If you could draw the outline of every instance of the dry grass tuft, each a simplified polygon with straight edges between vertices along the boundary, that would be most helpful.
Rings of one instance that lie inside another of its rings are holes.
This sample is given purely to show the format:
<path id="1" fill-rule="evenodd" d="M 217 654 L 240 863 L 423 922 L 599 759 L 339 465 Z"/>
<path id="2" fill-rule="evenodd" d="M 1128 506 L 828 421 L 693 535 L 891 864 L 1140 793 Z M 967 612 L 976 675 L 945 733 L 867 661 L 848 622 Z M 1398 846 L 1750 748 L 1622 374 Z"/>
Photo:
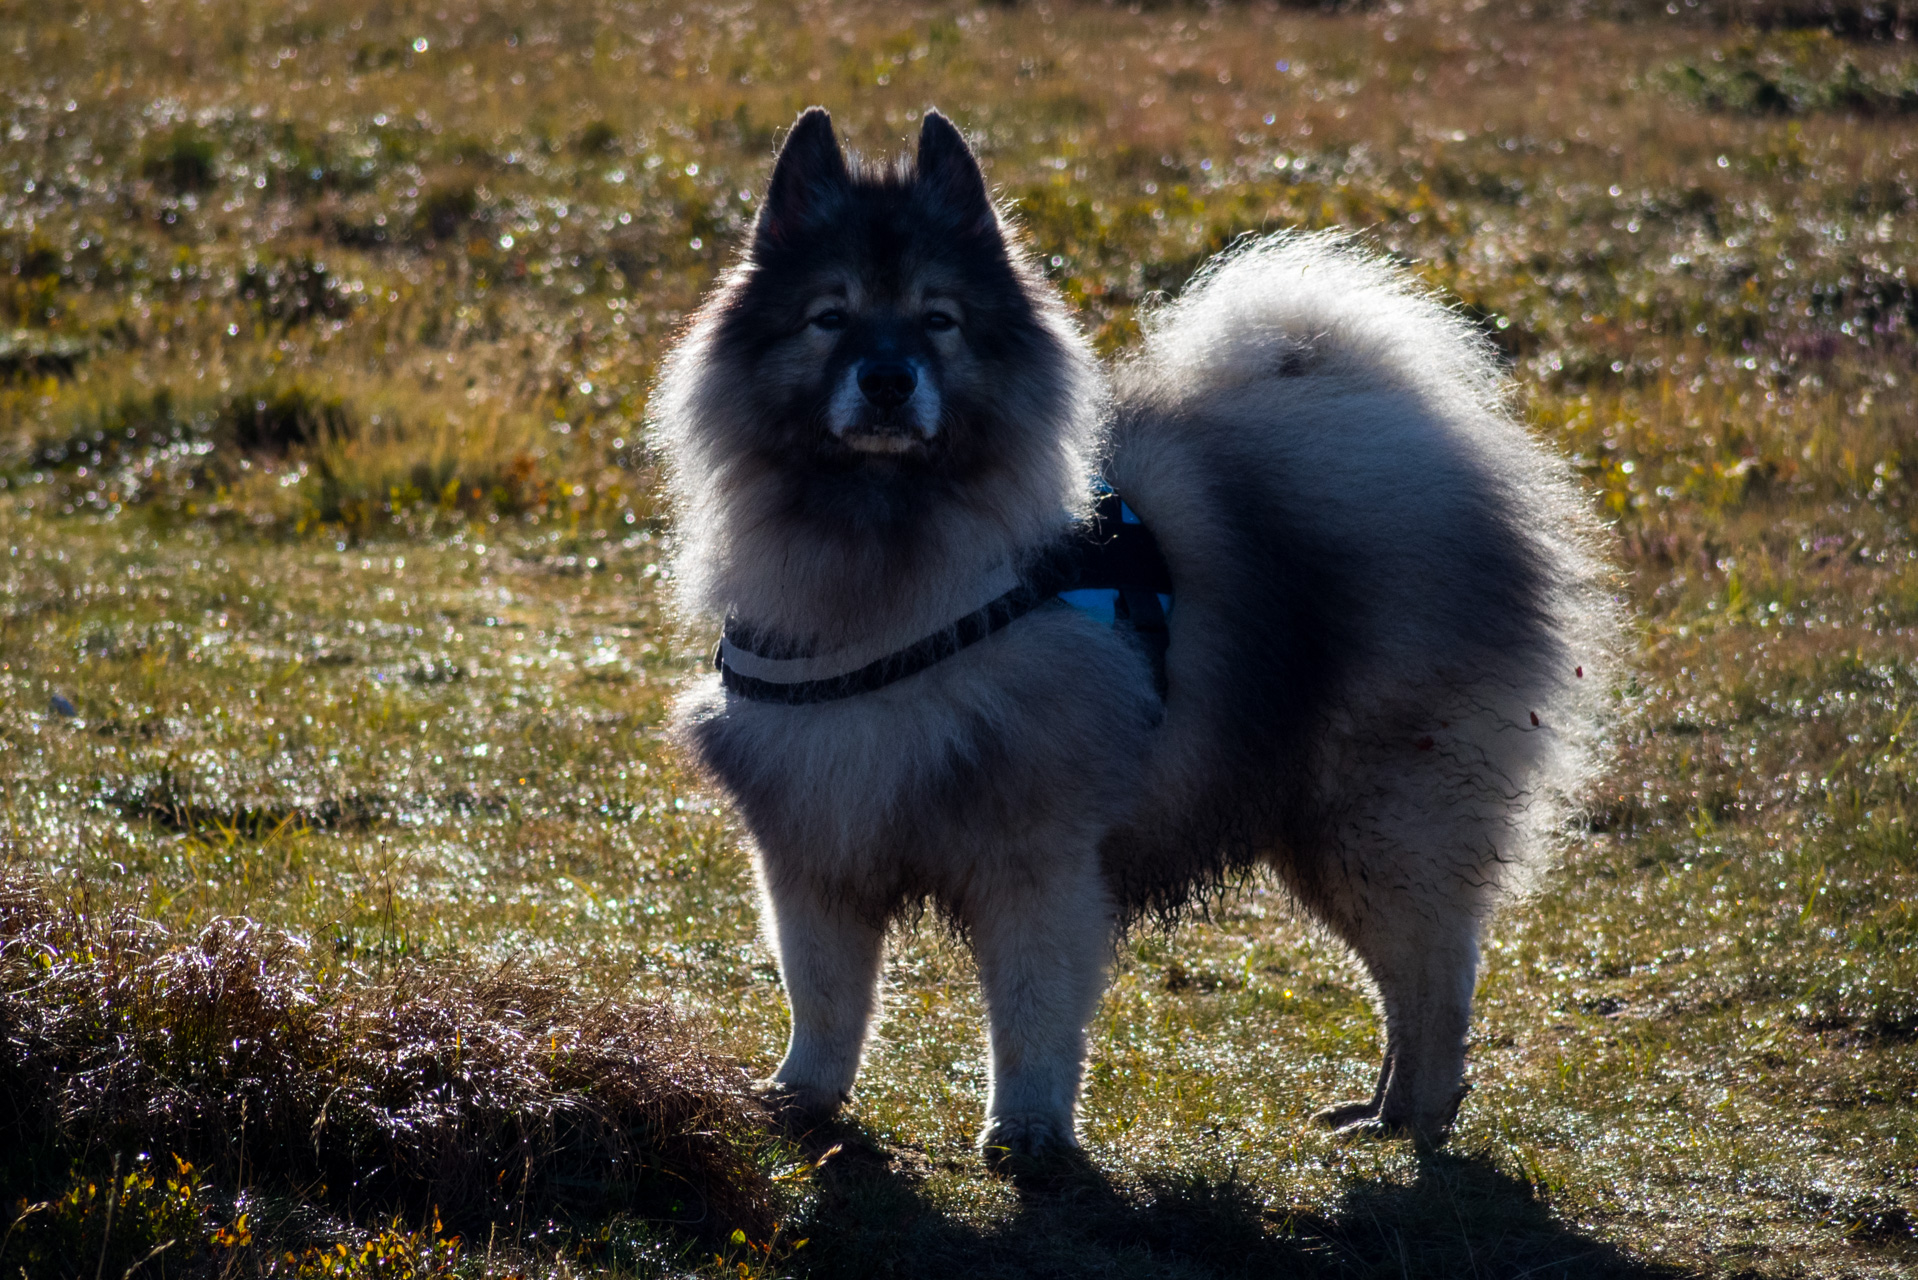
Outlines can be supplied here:
<path id="1" fill-rule="evenodd" d="M 554 978 L 403 964 L 379 976 L 317 966 L 301 939 L 239 919 L 219 919 L 188 941 L 122 911 L 100 919 L 81 906 L 55 904 L 32 881 L 13 873 L 0 880 L 0 1023 L 10 1050 L 0 1062 L 0 1094 L 12 1101 L 0 1124 L 14 1161 L 43 1166 L 167 1152 L 186 1158 L 237 1194 L 299 1194 L 356 1217 L 435 1214 L 469 1240 L 523 1236 L 528 1228 L 629 1214 L 714 1240 L 736 1231 L 764 1240 L 774 1216 L 764 1124 L 737 1068 L 697 1049 L 689 1028 L 663 1005 L 584 1001 Z"/>

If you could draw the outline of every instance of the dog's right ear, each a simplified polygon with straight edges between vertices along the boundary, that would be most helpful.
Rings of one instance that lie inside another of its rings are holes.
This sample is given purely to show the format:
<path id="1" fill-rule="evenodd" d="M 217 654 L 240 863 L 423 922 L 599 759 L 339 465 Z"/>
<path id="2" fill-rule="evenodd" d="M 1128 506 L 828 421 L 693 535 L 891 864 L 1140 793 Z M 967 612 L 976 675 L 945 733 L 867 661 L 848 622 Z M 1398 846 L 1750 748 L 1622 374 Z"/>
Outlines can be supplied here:
<path id="1" fill-rule="evenodd" d="M 776 247 L 792 243 L 806 227 L 828 218 L 851 188 L 851 177 L 825 109 L 816 106 L 807 109 L 798 118 L 777 157 L 755 229 L 755 243 Z"/>

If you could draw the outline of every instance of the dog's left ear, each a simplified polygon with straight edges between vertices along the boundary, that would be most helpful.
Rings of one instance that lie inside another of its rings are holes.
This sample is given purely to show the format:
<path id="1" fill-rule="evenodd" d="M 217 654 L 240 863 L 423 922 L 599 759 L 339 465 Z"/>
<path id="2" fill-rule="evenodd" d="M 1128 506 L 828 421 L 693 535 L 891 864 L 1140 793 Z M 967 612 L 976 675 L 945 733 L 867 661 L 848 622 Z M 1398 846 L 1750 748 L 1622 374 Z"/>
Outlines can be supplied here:
<path id="1" fill-rule="evenodd" d="M 924 116 L 916 160 L 916 181 L 944 215 L 958 224 L 962 234 L 998 236 L 998 224 L 979 163 L 956 127 L 935 109 Z"/>

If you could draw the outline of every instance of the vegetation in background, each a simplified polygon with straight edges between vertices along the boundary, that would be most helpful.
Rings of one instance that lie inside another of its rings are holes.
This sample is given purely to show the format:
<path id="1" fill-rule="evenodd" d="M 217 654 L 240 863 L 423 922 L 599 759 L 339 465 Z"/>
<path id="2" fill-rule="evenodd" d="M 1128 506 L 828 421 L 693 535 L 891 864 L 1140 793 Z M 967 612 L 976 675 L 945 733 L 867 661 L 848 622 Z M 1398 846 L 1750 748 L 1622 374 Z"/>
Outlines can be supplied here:
<path id="1" fill-rule="evenodd" d="M 1918 691 L 1912 370 L 1918 366 L 1918 117 L 1909 5 L 1810 0 L 1333 6 L 492 4 L 130 3 L 53 3 L 0 15 L 0 837 L 12 886 L 0 960 L 7 1136 L 0 1274 L 107 1275 L 730 1275 L 1888 1276 L 1918 1265 L 1918 817 L 1909 740 Z M 1526 414 L 1575 461 L 1614 529 L 1640 639 L 1614 767 L 1541 896 L 1500 918 L 1487 944 L 1467 1103 L 1447 1154 L 1332 1139 L 1307 1123 L 1317 1105 L 1370 1090 L 1377 1026 L 1349 969 L 1255 882 L 1200 926 L 1127 940 L 1094 1033 L 1084 1168 L 1039 1185 L 986 1178 L 968 1147 L 984 1103 L 979 1007 L 965 951 L 930 925 L 897 933 L 883 1027 L 847 1120 L 783 1145 L 748 1126 L 718 1054 L 762 1072 L 777 1058 L 784 1011 L 728 818 L 660 743 L 664 704 L 708 640 L 667 627 L 656 596 L 664 539 L 642 421 L 656 362 L 749 223 L 779 130 L 814 101 L 864 150 L 896 150 L 935 103 L 975 138 L 993 182 L 1102 351 L 1123 354 L 1143 306 L 1246 231 L 1349 226 L 1457 299 L 1507 355 Z M 586 1150 L 615 1130 L 733 1207 L 694 1225 Z M 635 1081 L 726 1123 L 636 1125 Z M 535 1143 L 545 1171 L 510 1164 L 507 1115 L 570 1116 Z M 180 1005 L 225 958 L 244 957 L 241 1006 Z M 628 1055 L 567 1077 L 562 1032 Z M 463 1165 L 421 1163 L 453 1131 Z"/>

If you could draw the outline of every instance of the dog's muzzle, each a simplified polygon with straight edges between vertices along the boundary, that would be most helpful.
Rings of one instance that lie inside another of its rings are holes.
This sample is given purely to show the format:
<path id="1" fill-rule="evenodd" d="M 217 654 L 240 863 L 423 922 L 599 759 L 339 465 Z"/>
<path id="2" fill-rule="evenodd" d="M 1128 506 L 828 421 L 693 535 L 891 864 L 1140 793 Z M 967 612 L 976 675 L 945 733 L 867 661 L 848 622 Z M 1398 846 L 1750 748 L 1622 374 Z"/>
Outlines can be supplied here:
<path id="1" fill-rule="evenodd" d="M 833 435 L 850 449 L 869 454 L 902 454 L 916 450 L 935 437 L 939 427 L 940 407 L 937 389 L 915 362 L 895 359 L 865 359 L 846 371 L 833 397 L 830 420 Z"/>

